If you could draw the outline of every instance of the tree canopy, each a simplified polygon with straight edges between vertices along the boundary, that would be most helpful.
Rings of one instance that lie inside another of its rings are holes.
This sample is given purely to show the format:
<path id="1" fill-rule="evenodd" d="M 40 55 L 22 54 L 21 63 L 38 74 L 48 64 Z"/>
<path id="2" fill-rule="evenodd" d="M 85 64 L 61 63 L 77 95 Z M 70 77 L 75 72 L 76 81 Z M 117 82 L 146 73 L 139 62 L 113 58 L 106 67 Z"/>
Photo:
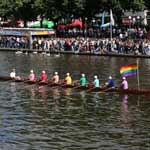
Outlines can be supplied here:
<path id="1" fill-rule="evenodd" d="M 64 19 L 73 17 L 75 18 L 79 17 L 83 18 L 87 17 L 88 19 L 93 18 L 95 14 L 102 12 L 104 10 L 108 10 L 111 8 L 117 19 L 118 21 L 121 17 L 121 16 L 125 10 L 140 11 L 145 9 L 149 10 L 150 8 L 150 1 L 148 0 L 97 0 L 0 0 L 0 16 L 6 18 L 14 17 L 16 19 L 20 19 L 26 21 L 31 20 L 35 20 L 39 15 L 42 19 L 45 18 L 52 20 L 57 21 L 63 18 L 65 18 Z"/>

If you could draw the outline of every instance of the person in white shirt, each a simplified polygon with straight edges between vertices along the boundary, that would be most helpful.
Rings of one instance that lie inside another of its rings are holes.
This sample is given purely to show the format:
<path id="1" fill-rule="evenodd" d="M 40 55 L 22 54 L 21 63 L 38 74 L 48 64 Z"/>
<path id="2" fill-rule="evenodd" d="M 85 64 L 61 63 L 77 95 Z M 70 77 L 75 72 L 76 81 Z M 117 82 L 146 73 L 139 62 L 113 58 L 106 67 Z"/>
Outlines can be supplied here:
<path id="1" fill-rule="evenodd" d="M 20 76 L 16 76 L 16 72 L 15 69 L 12 69 L 12 72 L 10 74 L 10 78 L 18 80 L 21 80 Z"/>
<path id="2" fill-rule="evenodd" d="M 16 74 L 15 69 L 12 69 L 12 73 L 11 71 L 10 76 L 12 78 L 16 78 Z"/>

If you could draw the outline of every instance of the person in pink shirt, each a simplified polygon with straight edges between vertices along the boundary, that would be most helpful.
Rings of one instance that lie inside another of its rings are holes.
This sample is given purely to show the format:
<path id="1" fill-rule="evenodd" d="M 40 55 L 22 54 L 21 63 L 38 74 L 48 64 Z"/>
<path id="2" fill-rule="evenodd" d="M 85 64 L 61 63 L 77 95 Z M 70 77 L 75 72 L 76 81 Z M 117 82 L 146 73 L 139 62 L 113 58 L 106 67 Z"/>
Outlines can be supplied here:
<path id="1" fill-rule="evenodd" d="M 125 90 L 128 89 L 128 83 L 126 79 L 126 77 L 121 78 L 123 79 L 122 83 L 121 84 L 121 88 Z"/>
<path id="2" fill-rule="evenodd" d="M 35 75 L 33 70 L 30 71 L 29 79 L 30 81 L 34 81 L 35 79 Z"/>

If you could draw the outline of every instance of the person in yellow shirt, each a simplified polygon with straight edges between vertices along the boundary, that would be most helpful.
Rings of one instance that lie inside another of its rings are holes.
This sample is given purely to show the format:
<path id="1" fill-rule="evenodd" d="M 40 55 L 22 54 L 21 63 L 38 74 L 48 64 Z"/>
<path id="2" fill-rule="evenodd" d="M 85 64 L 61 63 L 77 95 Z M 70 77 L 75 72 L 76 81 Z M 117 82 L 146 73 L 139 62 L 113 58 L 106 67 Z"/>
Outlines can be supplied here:
<path id="1" fill-rule="evenodd" d="M 68 85 L 72 84 L 72 79 L 70 75 L 70 73 L 68 73 L 66 74 L 65 83 Z"/>

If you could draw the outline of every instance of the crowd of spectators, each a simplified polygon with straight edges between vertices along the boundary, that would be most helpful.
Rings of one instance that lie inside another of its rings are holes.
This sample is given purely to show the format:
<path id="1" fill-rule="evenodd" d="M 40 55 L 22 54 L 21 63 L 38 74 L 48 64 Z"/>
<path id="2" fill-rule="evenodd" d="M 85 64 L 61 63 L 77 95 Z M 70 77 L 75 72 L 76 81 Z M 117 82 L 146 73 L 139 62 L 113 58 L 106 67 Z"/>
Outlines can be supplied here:
<path id="1" fill-rule="evenodd" d="M 32 47 L 34 51 L 50 51 L 48 52 L 57 51 L 71 51 L 75 53 L 86 53 L 103 54 L 112 53 L 133 54 L 150 54 L 150 40 L 148 40 L 146 30 L 145 30 L 141 28 L 136 29 L 133 28 L 126 30 L 118 28 L 113 28 L 112 33 L 112 37 L 110 40 L 110 32 L 109 30 L 101 32 L 97 32 L 99 31 L 93 29 L 89 31 L 84 31 L 84 33 L 80 31 L 74 30 L 67 31 L 66 35 L 62 35 L 64 36 L 58 34 L 57 37 L 53 38 L 43 37 L 34 37 L 32 43 Z M 0 38 L 0 47 L 3 48 L 10 48 L 25 49 L 29 49 L 29 41 L 27 37 L 5 36 L 1 37 Z"/>
<path id="2" fill-rule="evenodd" d="M 86 28 L 82 29 L 78 28 L 67 28 L 57 29 L 57 37 L 62 37 L 69 38 L 76 37 L 74 38 L 78 37 L 82 37 L 97 38 L 110 38 L 110 28 L 104 28 L 96 27 L 94 28 Z M 117 27 L 113 27 L 112 32 L 112 36 L 115 37 L 121 36 L 128 37 L 130 36 L 130 38 L 147 38 L 147 32 L 145 28 L 143 28 L 137 27 L 139 28 L 133 27 L 129 28 L 125 27 L 120 27 L 122 28 Z"/>
<path id="3" fill-rule="evenodd" d="M 148 54 L 150 51 L 150 41 L 146 39 L 131 40 L 127 39 L 128 40 L 123 40 L 119 38 L 112 38 L 112 40 L 111 40 L 108 38 L 100 38 L 102 39 L 94 38 L 85 38 L 82 37 L 78 38 L 64 38 L 42 39 L 34 39 L 33 44 L 33 49 L 37 50 L 50 51 L 71 51 L 75 53 L 86 53 L 103 54 L 112 53 L 133 54 L 137 54 L 135 55 L 142 54 Z"/>
<path id="4" fill-rule="evenodd" d="M 12 48 L 21 49 L 25 49 L 29 48 L 29 41 L 27 37 L 23 37 L 9 36 L 0 36 L 0 47 L 3 48 Z"/>

